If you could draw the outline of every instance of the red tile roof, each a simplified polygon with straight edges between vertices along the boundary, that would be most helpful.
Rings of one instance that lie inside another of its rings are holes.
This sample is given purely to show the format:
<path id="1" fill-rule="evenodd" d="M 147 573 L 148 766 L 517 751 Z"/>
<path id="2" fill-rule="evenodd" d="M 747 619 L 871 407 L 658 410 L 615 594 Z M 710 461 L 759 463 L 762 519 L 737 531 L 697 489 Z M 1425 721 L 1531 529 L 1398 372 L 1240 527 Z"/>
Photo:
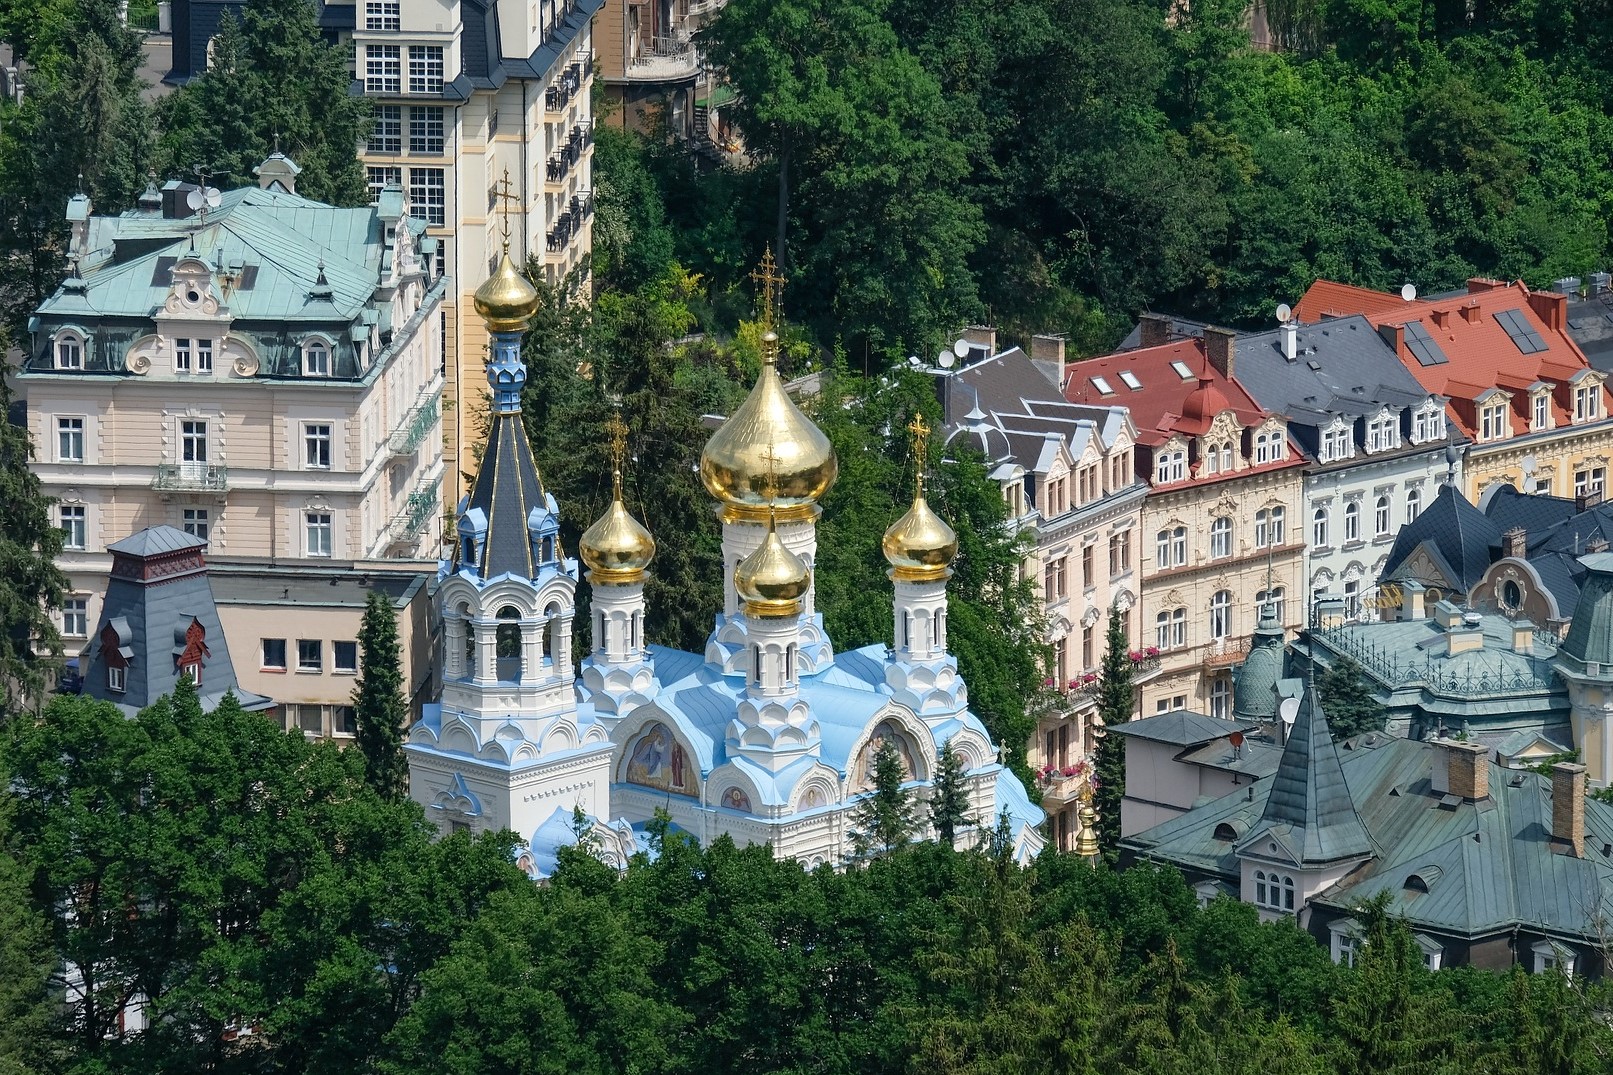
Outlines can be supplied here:
<path id="1" fill-rule="evenodd" d="M 1219 414 L 1230 410 L 1243 428 L 1257 427 L 1272 417 L 1241 386 L 1214 367 L 1208 359 L 1205 340 L 1197 337 L 1075 362 L 1066 367 L 1063 394 L 1070 403 L 1126 406 L 1138 431 L 1138 444 L 1149 451 L 1150 471 L 1152 451 L 1178 434 L 1190 442 L 1208 429 Z M 1301 455 L 1290 442 L 1285 460 L 1207 478 L 1216 481 L 1303 464 Z M 1199 469 L 1196 454 L 1190 471 Z"/>
<path id="2" fill-rule="evenodd" d="M 1428 391 L 1451 397 L 1450 416 L 1469 438 L 1476 434 L 1474 399 L 1497 385 L 1511 391 L 1515 431 L 1528 430 L 1531 414 L 1527 387 L 1538 382 L 1552 382 L 1553 426 L 1570 425 L 1573 405 L 1572 379 L 1592 367 L 1566 330 L 1566 297 L 1548 292 L 1532 292 L 1525 284 L 1473 279 L 1464 294 L 1406 302 L 1398 296 L 1318 279 L 1297 305 L 1296 316 L 1304 323 L 1356 313 L 1365 315 L 1395 347 L 1404 365 Z M 1540 348 L 1526 354 L 1496 315 L 1507 315 L 1539 337 Z M 1420 330 L 1444 360 L 1425 365 L 1416 352 L 1430 352 L 1414 338 Z"/>

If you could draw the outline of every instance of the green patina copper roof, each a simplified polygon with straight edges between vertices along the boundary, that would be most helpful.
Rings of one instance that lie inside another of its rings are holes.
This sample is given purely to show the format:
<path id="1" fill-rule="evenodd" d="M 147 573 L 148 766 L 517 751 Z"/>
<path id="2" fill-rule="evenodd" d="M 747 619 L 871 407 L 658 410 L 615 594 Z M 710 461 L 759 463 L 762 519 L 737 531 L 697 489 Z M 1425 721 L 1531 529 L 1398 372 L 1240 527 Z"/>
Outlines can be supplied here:
<path id="1" fill-rule="evenodd" d="M 1613 674 L 1613 630 L 1613 553 L 1602 552 L 1581 557 L 1579 561 L 1587 571 L 1569 631 L 1558 652 L 1559 659 L 1570 671 L 1585 675 L 1587 664 L 1594 663 L 1606 671 L 1602 674 Z"/>
<path id="2" fill-rule="evenodd" d="M 1244 718 L 1269 720 L 1275 717 L 1277 710 L 1276 685 L 1282 674 L 1284 635 L 1272 604 L 1268 602 L 1263 605 L 1260 619 L 1254 634 L 1250 652 L 1236 674 L 1234 697 L 1234 715 Z"/>

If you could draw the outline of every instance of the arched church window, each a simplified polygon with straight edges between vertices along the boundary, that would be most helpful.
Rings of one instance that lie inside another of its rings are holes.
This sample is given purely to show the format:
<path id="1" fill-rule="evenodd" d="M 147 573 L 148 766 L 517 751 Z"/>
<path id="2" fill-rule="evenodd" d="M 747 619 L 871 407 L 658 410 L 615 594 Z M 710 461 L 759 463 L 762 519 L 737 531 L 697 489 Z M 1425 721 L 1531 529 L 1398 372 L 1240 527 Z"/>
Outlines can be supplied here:
<path id="1" fill-rule="evenodd" d="M 789 643 L 785 650 L 785 656 L 784 673 L 786 681 L 793 681 L 796 675 L 795 666 L 797 648 L 794 643 Z"/>
<path id="2" fill-rule="evenodd" d="M 475 543 L 473 538 L 467 536 L 462 539 L 462 562 L 469 564 L 474 564 L 476 559 L 475 552 Z"/>
<path id="3" fill-rule="evenodd" d="M 556 660 L 559 624 L 561 612 L 560 607 L 556 604 L 551 603 L 544 611 L 543 656 L 544 661 L 551 664 Z M 544 539 L 548 542 L 553 539 Z"/>
<path id="4" fill-rule="evenodd" d="M 910 647 L 911 643 L 911 637 L 912 617 L 911 612 L 904 610 L 902 616 L 902 634 L 901 643 L 903 647 Z"/>
<path id="5" fill-rule="evenodd" d="M 553 562 L 554 558 L 554 541 L 553 537 L 544 537 L 541 546 L 541 563 L 548 563 Z"/>
<path id="6" fill-rule="evenodd" d="M 642 613 L 635 611 L 632 615 L 630 621 L 630 649 L 637 650 L 641 645 L 642 617 Z"/>
<path id="7" fill-rule="evenodd" d="M 497 612 L 498 623 L 495 636 L 499 675 L 500 680 L 520 681 L 522 669 L 522 631 L 519 611 L 511 606 L 505 606 Z"/>
<path id="8" fill-rule="evenodd" d="M 751 655 L 751 674 L 752 682 L 759 686 L 761 683 L 762 672 L 761 667 L 761 649 L 759 644 L 753 644 Z"/>

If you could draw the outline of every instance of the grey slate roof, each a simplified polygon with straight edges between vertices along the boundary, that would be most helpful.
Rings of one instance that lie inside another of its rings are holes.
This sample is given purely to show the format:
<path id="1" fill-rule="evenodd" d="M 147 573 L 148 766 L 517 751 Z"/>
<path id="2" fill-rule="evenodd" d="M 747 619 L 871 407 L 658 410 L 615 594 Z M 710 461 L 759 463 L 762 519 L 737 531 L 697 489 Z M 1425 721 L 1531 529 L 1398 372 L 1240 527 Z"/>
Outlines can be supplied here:
<path id="1" fill-rule="evenodd" d="M 1262 839 L 1272 839 L 1286 846 L 1297 863 L 1307 866 L 1344 861 L 1370 855 L 1374 848 L 1354 804 L 1315 685 L 1309 682 L 1269 791 L 1260 820 L 1240 847 L 1247 847 Z"/>
<path id="2" fill-rule="evenodd" d="M 1613 292 L 1605 291 L 1584 299 L 1570 294 L 1567 306 L 1567 332 L 1585 354 L 1593 367 L 1605 373 L 1613 373 Z"/>
<path id="3" fill-rule="evenodd" d="M 1107 729 L 1111 732 L 1137 738 L 1186 747 L 1196 747 L 1233 734 L 1252 730 L 1255 726 L 1246 722 L 1224 720 L 1185 710 L 1179 710 L 1130 721 Z"/>
<path id="4" fill-rule="evenodd" d="M 477 569 L 481 578 L 490 580 L 507 573 L 532 580 L 538 574 L 528 530 L 528 519 L 534 509 L 549 510 L 520 413 L 495 411 L 484 456 L 465 510 L 480 509 L 487 521 L 486 539 L 479 551 Z"/>
<path id="5" fill-rule="evenodd" d="M 1413 521 L 1400 529 L 1382 572 L 1382 578 L 1391 578 L 1419 546 L 1427 542 L 1443 561 L 1453 579 L 1459 580 L 1465 592 L 1477 583 L 1491 564 L 1491 548 L 1500 544 L 1501 531 L 1495 522 L 1455 491 L 1451 485 L 1440 488 L 1433 502 Z"/>
<path id="6" fill-rule="evenodd" d="M 164 525 L 147 529 L 107 546 L 113 555 L 113 567 L 97 629 L 90 642 L 88 666 L 83 671 L 84 693 L 116 704 L 133 714 L 174 689 L 181 674 L 178 659 L 192 623 L 200 625 L 206 640 L 199 693 L 204 708 L 213 708 L 232 690 L 244 708 L 255 711 L 272 707 L 273 700 L 241 690 L 238 684 L 201 551 L 204 543 L 173 527 Z M 124 691 L 112 691 L 108 684 L 108 648 L 116 648 L 126 663 Z M 144 572 L 144 564 L 154 560 L 163 566 L 161 571 Z"/>
<path id="7" fill-rule="evenodd" d="M 1559 650 L 1559 657 L 1568 659 L 1570 666 L 1583 673 L 1588 662 L 1606 666 L 1613 672 L 1613 553 L 1603 552 L 1585 556 L 1580 561 L 1586 570 L 1580 611 L 1573 618 L 1567 635 Z"/>

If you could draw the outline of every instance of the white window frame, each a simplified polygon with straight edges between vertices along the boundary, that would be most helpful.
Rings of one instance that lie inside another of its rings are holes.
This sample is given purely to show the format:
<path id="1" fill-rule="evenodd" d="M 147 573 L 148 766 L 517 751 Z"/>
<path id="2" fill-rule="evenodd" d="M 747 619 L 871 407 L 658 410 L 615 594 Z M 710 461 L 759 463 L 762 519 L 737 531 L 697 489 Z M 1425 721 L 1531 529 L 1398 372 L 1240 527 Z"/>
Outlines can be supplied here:
<path id="1" fill-rule="evenodd" d="M 1255 525 L 1255 544 L 1256 548 L 1279 547 L 1285 543 L 1286 512 L 1284 506 L 1279 505 L 1257 511 Z"/>
<path id="2" fill-rule="evenodd" d="M 397 31 L 401 29 L 400 0 L 366 0 L 365 9 L 365 30 L 373 32 Z"/>
<path id="3" fill-rule="evenodd" d="M 191 373 L 193 366 L 192 338 L 174 338 L 174 370 L 179 373 Z"/>
<path id="4" fill-rule="evenodd" d="M 303 363 L 304 375 L 312 377 L 327 377 L 331 376 L 332 354 L 331 345 L 324 339 L 315 337 L 304 342 L 303 349 Z"/>
<path id="5" fill-rule="evenodd" d="M 1344 527 L 1343 540 L 1345 544 L 1353 543 L 1361 540 L 1361 502 L 1357 500 L 1351 500 L 1346 503 L 1344 510 Z"/>
<path id="6" fill-rule="evenodd" d="M 210 374 L 214 372 L 214 341 L 209 338 L 196 338 L 195 343 L 195 369 L 198 374 Z"/>
<path id="7" fill-rule="evenodd" d="M 330 558 L 333 554 L 334 540 L 334 516 L 332 512 L 324 511 L 306 511 L 304 515 L 305 549 L 308 557 Z"/>
<path id="8" fill-rule="evenodd" d="M 1585 467 L 1577 468 L 1574 474 L 1574 493 L 1576 497 L 1602 494 L 1606 486 L 1606 467 Z"/>
<path id="9" fill-rule="evenodd" d="M 431 167 L 417 168 L 411 167 L 408 171 L 408 199 L 411 212 L 415 218 L 423 220 L 429 226 L 444 227 L 446 219 L 446 173 L 443 167 Z"/>
<path id="10" fill-rule="evenodd" d="M 1232 630 L 1232 593 L 1227 590 L 1218 590 L 1212 596 L 1209 603 L 1209 635 L 1212 640 L 1222 640 L 1230 637 Z"/>
<path id="11" fill-rule="evenodd" d="M 1420 513 L 1422 496 L 1420 488 L 1413 486 L 1407 489 L 1406 500 L 1406 525 L 1414 522 Z"/>
<path id="12" fill-rule="evenodd" d="M 83 416 L 57 416 L 57 462 L 81 463 L 85 461 L 84 455 L 86 422 Z"/>
<path id="13" fill-rule="evenodd" d="M 330 422 L 309 422 L 303 424 L 304 458 L 304 468 L 310 470 L 332 470 L 334 431 L 334 424 Z"/>
<path id="14" fill-rule="evenodd" d="M 107 686 L 109 690 L 120 693 L 125 693 L 127 688 L 127 669 L 123 667 L 118 667 L 108 664 L 107 669 Z"/>
<path id="15" fill-rule="evenodd" d="M 182 509 L 182 529 L 189 535 L 205 542 L 209 540 L 210 528 L 210 517 L 208 509 L 202 508 L 187 507 Z"/>
<path id="16" fill-rule="evenodd" d="M 1506 407 L 1505 402 L 1485 403 L 1480 408 L 1480 439 L 1487 441 L 1501 439 L 1507 436 Z"/>
<path id="17" fill-rule="evenodd" d="M 297 643 L 297 672 L 307 674 L 319 674 L 325 671 L 323 640 L 298 638 Z M 311 659 L 305 652 L 305 647 L 311 647 Z"/>
<path id="18" fill-rule="evenodd" d="M 357 642 L 352 640 L 333 640 L 332 645 L 332 670 L 337 674 L 356 674 L 358 670 L 359 659 Z M 341 655 L 344 647 L 351 647 L 352 659 L 350 664 L 343 665 Z"/>
<path id="19" fill-rule="evenodd" d="M 1256 599 L 1256 611 L 1262 611 L 1269 602 L 1273 607 L 1273 614 L 1280 625 L 1284 621 L 1286 609 L 1286 588 L 1282 586 L 1277 586 L 1269 590 L 1262 590 L 1257 592 Z"/>
<path id="20" fill-rule="evenodd" d="M 1257 868 L 1254 873 L 1255 883 L 1255 905 L 1265 910 L 1288 914 L 1293 914 L 1296 910 L 1296 891 L 1294 878 L 1289 875 Z"/>
<path id="21" fill-rule="evenodd" d="M 1209 693 L 1210 715 L 1218 719 L 1227 719 L 1231 718 L 1232 686 L 1231 679 L 1226 676 L 1217 676 L 1211 680 Z"/>
<path id="22" fill-rule="evenodd" d="M 1532 426 L 1534 431 L 1543 431 L 1551 428 L 1550 402 L 1550 393 L 1542 391 L 1535 394 L 1532 399 Z"/>
<path id="23" fill-rule="evenodd" d="M 61 632 L 64 637 L 73 638 L 83 638 L 88 636 L 87 598 L 79 597 L 68 597 L 63 600 L 61 621 L 62 625 Z"/>
<path id="24" fill-rule="evenodd" d="M 1601 386 L 1592 384 L 1575 386 L 1575 421 L 1595 421 L 1601 418 Z"/>
<path id="25" fill-rule="evenodd" d="M 1375 500 L 1374 527 L 1375 537 L 1381 538 L 1390 535 L 1392 527 L 1392 511 L 1390 498 L 1385 494 L 1381 494 Z"/>
<path id="26" fill-rule="evenodd" d="M 402 45 L 366 44 L 364 58 L 365 66 L 364 73 L 366 93 L 400 94 L 402 87 Z"/>
<path id="27" fill-rule="evenodd" d="M 1314 547 L 1329 547 L 1331 543 L 1331 514 L 1328 506 L 1317 506 L 1313 512 L 1313 528 L 1312 543 Z"/>
<path id="28" fill-rule="evenodd" d="M 63 532 L 63 549 L 79 551 L 87 549 L 87 508 L 82 505 L 59 505 L 58 512 L 59 527 Z"/>
<path id="29" fill-rule="evenodd" d="M 371 128 L 366 145 L 367 152 L 380 155 L 401 155 L 403 150 L 403 109 L 401 105 L 391 104 L 375 105 Z"/>
<path id="30" fill-rule="evenodd" d="M 414 106 L 409 109 L 409 151 L 410 155 L 441 156 L 445 153 L 446 137 L 445 106 Z"/>
<path id="31" fill-rule="evenodd" d="M 408 50 L 409 78 L 409 94 L 439 94 L 443 92 L 445 71 L 445 49 L 439 45 L 409 45 Z"/>
<path id="32" fill-rule="evenodd" d="M 54 368 L 60 370 L 82 370 L 84 366 L 84 356 L 87 349 L 84 338 L 77 333 L 69 330 L 62 330 L 56 334 L 53 348 Z"/>
<path id="33" fill-rule="evenodd" d="M 403 169 L 398 166 L 372 166 L 367 167 L 366 178 L 371 204 L 377 204 L 382 191 L 388 187 L 394 187 L 401 191 L 403 182 Z"/>
<path id="34" fill-rule="evenodd" d="M 1209 530 L 1210 542 L 1210 559 L 1219 559 L 1231 557 L 1233 548 L 1233 525 L 1231 519 L 1225 516 L 1218 516 L 1213 519 Z"/>
<path id="35" fill-rule="evenodd" d="M 1156 616 L 1156 643 L 1161 652 L 1184 647 L 1186 643 L 1186 607 L 1161 610 Z"/>
<path id="36" fill-rule="evenodd" d="M 1335 964 L 1353 968 L 1362 951 L 1364 939 L 1359 926 L 1354 920 L 1346 919 L 1329 924 L 1330 940 L 1330 957 Z"/>

